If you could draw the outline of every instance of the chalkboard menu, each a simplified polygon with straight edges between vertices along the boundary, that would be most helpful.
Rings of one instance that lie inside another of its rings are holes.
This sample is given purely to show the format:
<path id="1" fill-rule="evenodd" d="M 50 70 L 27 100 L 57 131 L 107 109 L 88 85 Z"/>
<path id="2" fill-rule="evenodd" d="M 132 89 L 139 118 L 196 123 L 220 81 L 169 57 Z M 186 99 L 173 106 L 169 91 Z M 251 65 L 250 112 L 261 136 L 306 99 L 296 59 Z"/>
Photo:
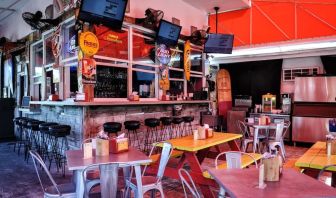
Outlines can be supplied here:
<path id="1" fill-rule="evenodd" d="M 97 68 L 97 72 L 95 89 L 94 90 L 95 98 L 127 98 L 127 69 L 123 68 L 112 67 L 100 66 L 98 64 Z"/>

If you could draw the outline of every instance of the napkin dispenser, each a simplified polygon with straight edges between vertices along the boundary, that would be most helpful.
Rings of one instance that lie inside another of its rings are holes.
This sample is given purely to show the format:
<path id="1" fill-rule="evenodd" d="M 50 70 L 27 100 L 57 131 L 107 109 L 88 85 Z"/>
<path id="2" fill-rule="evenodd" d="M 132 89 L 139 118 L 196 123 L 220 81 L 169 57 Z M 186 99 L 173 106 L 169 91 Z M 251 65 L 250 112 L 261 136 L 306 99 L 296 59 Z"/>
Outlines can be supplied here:
<path id="1" fill-rule="evenodd" d="M 335 138 L 332 134 L 328 134 L 327 136 L 326 134 L 326 149 L 328 157 L 330 155 L 336 155 L 336 136 Z"/>
<path id="2" fill-rule="evenodd" d="M 129 147 L 128 142 L 128 138 L 126 138 L 125 139 L 124 134 L 121 135 L 115 138 L 110 139 L 110 152 L 115 154 L 118 153 L 124 152 L 128 151 Z"/>
<path id="3" fill-rule="evenodd" d="M 197 130 L 193 132 L 194 136 L 194 139 L 202 140 L 213 137 L 213 129 L 209 128 L 210 127 L 206 124 L 203 126 L 199 126 Z"/>
<path id="4" fill-rule="evenodd" d="M 96 155 L 99 156 L 105 156 L 109 155 L 109 141 L 108 139 L 96 138 Z"/>
<path id="5" fill-rule="evenodd" d="M 282 157 L 277 154 L 270 155 L 269 153 L 266 153 L 266 156 L 265 153 L 262 162 L 264 166 L 264 181 L 270 181 L 268 182 L 279 181 L 280 179 L 280 177 L 282 169 Z"/>

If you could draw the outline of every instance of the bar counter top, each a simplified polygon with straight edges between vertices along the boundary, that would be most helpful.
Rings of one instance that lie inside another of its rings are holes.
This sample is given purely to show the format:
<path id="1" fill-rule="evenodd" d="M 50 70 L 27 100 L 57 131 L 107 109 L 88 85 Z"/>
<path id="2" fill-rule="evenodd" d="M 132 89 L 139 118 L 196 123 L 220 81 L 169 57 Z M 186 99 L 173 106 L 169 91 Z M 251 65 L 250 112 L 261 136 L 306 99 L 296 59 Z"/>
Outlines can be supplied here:
<path id="1" fill-rule="evenodd" d="M 56 106 L 124 106 L 149 105 L 162 105 L 183 104 L 202 104 L 209 103 L 212 101 L 206 100 L 187 100 L 179 101 L 175 100 L 173 101 L 121 101 L 101 102 L 82 102 L 62 101 L 31 101 L 30 104 L 35 105 Z"/>

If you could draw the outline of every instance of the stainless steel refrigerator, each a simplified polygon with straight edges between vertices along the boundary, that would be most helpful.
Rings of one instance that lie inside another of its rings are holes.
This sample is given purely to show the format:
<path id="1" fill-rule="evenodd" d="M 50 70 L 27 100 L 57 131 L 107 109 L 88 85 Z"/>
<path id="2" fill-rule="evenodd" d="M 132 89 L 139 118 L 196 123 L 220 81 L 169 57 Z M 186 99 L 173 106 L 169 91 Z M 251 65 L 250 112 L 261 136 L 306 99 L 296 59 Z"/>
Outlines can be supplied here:
<path id="1" fill-rule="evenodd" d="M 336 116 L 336 76 L 318 76 L 316 77 L 296 77 L 295 82 L 294 101 L 292 123 L 292 141 L 297 142 L 309 142 L 313 143 L 317 141 L 325 141 L 325 136 L 330 132 L 336 132 L 332 126 L 335 122 Z"/>

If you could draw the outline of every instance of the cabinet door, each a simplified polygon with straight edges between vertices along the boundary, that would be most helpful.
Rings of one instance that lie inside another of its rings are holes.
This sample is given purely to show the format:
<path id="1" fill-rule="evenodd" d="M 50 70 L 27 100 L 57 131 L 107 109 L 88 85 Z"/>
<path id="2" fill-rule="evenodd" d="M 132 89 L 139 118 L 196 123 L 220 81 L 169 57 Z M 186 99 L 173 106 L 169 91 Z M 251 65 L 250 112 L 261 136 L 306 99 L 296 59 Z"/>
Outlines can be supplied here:
<path id="1" fill-rule="evenodd" d="M 292 133 L 292 139 L 293 141 L 314 143 L 317 141 L 325 141 L 326 136 L 328 132 L 328 126 L 330 118 L 326 118 L 306 117 L 298 117 L 294 116 L 293 118 Z"/>

